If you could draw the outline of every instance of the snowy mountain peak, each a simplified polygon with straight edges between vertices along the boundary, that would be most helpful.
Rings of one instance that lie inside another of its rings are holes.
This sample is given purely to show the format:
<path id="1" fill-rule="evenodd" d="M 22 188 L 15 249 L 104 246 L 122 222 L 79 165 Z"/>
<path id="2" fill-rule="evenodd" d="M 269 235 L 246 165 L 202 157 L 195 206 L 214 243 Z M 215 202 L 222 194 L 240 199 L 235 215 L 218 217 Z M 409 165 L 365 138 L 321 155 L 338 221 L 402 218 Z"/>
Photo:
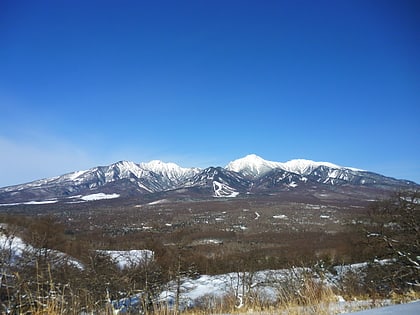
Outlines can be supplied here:
<path id="1" fill-rule="evenodd" d="M 246 176 L 250 176 L 255 177 L 263 175 L 273 169 L 281 167 L 281 163 L 270 161 L 265 160 L 262 158 L 254 154 L 251 154 L 241 158 L 233 161 L 228 164 L 225 168 L 228 170 L 242 173 Z"/>
<path id="2" fill-rule="evenodd" d="M 118 162 L 113 164 L 108 167 L 106 167 L 105 174 L 107 178 L 107 179 L 116 175 L 120 178 L 126 178 L 130 177 L 130 174 L 132 174 L 138 178 L 140 178 L 146 174 L 148 173 L 137 164 L 133 162 L 129 161 L 120 161 Z"/>
<path id="3" fill-rule="evenodd" d="M 284 163 L 281 163 L 281 168 L 284 170 L 302 175 L 304 175 L 308 174 L 314 170 L 316 168 L 320 166 L 324 166 L 335 169 L 339 169 L 343 168 L 339 166 L 332 163 L 326 162 L 316 162 L 311 160 L 301 159 L 294 159 Z"/>
<path id="4" fill-rule="evenodd" d="M 133 162 L 129 161 L 120 161 L 110 165 L 109 167 L 118 169 L 123 172 L 136 171 L 138 171 L 139 167 L 139 165 Z"/>
<path id="5" fill-rule="evenodd" d="M 140 163 L 139 165 L 142 169 L 146 170 L 151 171 L 157 174 L 162 175 L 168 178 L 176 178 L 178 179 L 197 173 L 199 169 L 191 168 L 183 168 L 176 164 L 171 162 L 167 163 L 160 160 L 153 160 L 146 163 Z"/>
<path id="6" fill-rule="evenodd" d="M 285 162 L 280 162 L 268 161 L 254 154 L 251 154 L 231 162 L 226 167 L 227 170 L 238 172 L 249 177 L 259 177 L 264 175 L 274 169 L 281 169 L 285 171 L 301 175 L 305 175 L 309 174 L 318 167 L 323 166 L 333 169 L 347 169 L 357 171 L 362 171 L 354 168 L 344 167 L 328 162 L 319 162 L 303 159 L 295 159 Z"/>
<path id="7" fill-rule="evenodd" d="M 212 167 L 202 170 L 195 168 L 183 168 L 174 163 L 167 163 L 157 160 L 138 164 L 128 161 L 122 161 L 106 166 L 99 166 L 86 170 L 74 172 L 51 178 L 43 179 L 24 184 L 0 188 L 0 204 L 9 204 L 31 202 L 57 202 L 61 200 L 80 199 L 84 201 L 100 198 L 105 199 L 120 197 L 167 192 L 187 193 L 198 194 L 212 192 L 214 197 L 233 197 L 239 194 L 276 192 L 298 188 L 305 189 L 306 182 L 311 188 L 322 186 L 323 190 L 330 186 L 352 185 L 356 189 L 361 186 L 381 190 L 409 189 L 420 186 L 414 182 L 398 180 L 370 172 L 340 166 L 327 162 L 316 162 L 311 160 L 297 159 L 282 163 L 265 160 L 255 154 L 251 154 L 231 162 L 225 168 L 217 167 Z"/>
<path id="8" fill-rule="evenodd" d="M 152 161 L 140 163 L 140 166 L 145 169 L 153 171 L 156 173 L 159 173 L 163 171 L 177 170 L 181 169 L 181 167 L 174 163 L 169 162 L 169 163 L 164 162 L 160 160 L 152 160 Z"/>

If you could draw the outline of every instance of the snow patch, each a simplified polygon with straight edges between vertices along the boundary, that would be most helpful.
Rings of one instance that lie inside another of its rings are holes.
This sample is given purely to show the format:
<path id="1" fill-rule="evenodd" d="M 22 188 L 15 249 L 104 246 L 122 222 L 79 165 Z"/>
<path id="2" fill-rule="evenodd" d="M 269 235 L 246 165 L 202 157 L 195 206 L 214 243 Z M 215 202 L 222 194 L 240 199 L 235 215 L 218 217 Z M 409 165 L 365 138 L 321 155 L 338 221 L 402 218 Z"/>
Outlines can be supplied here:
<path id="1" fill-rule="evenodd" d="M 139 166 L 143 169 L 160 175 L 170 180 L 178 181 L 189 176 L 192 176 L 201 170 L 197 168 L 185 168 L 181 167 L 174 163 L 166 163 L 162 161 L 158 160 L 153 160 L 146 163 L 140 163 Z"/>
<path id="2" fill-rule="evenodd" d="M 121 270 L 127 268 L 132 267 L 150 262 L 154 259 L 154 252 L 150 250 L 130 250 L 126 251 L 114 250 L 98 250 L 98 252 L 106 255 L 110 257 L 111 259 Z"/>
<path id="3" fill-rule="evenodd" d="M 51 204 L 56 203 L 59 201 L 57 200 L 47 200 L 43 201 L 31 201 L 19 203 L 12 203 L 4 204 L 0 204 L 0 206 L 7 206 L 24 205 L 36 205 Z"/>
<path id="4" fill-rule="evenodd" d="M 198 240 L 193 242 L 193 245 L 219 245 L 223 244 L 223 240 L 215 239 L 201 239 L 203 240 Z"/>
<path id="5" fill-rule="evenodd" d="M 157 200 L 149 203 L 146 205 L 154 205 L 161 204 L 169 202 L 167 199 L 160 199 L 162 200 Z"/>
<path id="6" fill-rule="evenodd" d="M 287 219 L 289 218 L 285 215 L 281 214 L 282 215 L 274 215 L 273 218 L 276 219 Z"/>
<path id="7" fill-rule="evenodd" d="M 25 252 L 31 255 L 36 255 L 40 249 L 36 248 L 25 242 L 19 237 L 15 235 L 9 235 L 5 234 L 1 229 L 0 232 L 0 251 L 6 251 L 7 255 L 2 258 L 7 259 L 9 264 L 14 264 L 17 260 L 23 256 Z M 47 251 L 55 263 L 65 263 L 72 266 L 80 270 L 82 270 L 86 267 L 79 261 L 73 258 L 62 252 L 55 250 L 50 249 L 42 248 L 43 251 Z"/>
<path id="8" fill-rule="evenodd" d="M 236 191 L 232 188 L 224 184 L 217 181 L 213 181 L 214 196 L 217 197 L 237 197 L 239 194 L 240 193 Z"/>
<path id="9" fill-rule="evenodd" d="M 45 201 L 31 201 L 23 203 L 23 204 L 32 205 L 49 204 L 57 203 L 59 201 L 57 200 L 47 200 Z"/>
<path id="10" fill-rule="evenodd" d="M 113 199 L 118 198 L 121 196 L 118 194 L 114 193 L 114 194 L 96 193 L 97 194 L 92 194 L 80 197 L 82 198 L 79 198 L 85 201 L 94 201 L 98 200 Z"/>
<path id="11" fill-rule="evenodd" d="M 78 178 L 78 177 L 86 173 L 87 172 L 89 171 L 85 170 L 83 171 L 77 171 L 73 173 L 68 174 L 68 179 L 73 180 L 79 179 Z"/>

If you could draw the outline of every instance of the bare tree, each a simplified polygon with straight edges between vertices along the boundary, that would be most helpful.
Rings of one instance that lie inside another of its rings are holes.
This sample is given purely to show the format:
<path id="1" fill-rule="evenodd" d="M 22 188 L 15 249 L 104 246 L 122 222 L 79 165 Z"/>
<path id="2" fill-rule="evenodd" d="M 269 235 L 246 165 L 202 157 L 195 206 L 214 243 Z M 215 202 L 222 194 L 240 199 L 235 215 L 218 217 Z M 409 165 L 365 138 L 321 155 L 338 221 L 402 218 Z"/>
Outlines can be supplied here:
<path id="1" fill-rule="evenodd" d="M 370 243 L 375 246 L 378 252 L 383 254 L 377 258 L 387 259 L 381 268 L 387 273 L 383 275 L 383 280 L 389 282 L 395 288 L 420 288 L 420 191 L 410 191 L 399 193 L 387 200 L 375 202 L 372 207 L 370 213 L 371 222 L 367 234 Z"/>

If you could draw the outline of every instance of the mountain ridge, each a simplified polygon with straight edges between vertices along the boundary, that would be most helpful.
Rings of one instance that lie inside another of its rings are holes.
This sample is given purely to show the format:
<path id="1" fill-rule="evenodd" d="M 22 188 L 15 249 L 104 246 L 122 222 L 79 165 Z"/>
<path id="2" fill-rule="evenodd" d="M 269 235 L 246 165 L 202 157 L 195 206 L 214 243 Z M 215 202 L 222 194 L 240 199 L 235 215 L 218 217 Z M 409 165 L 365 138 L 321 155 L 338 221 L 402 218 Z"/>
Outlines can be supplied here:
<path id="1" fill-rule="evenodd" d="M 411 181 L 396 179 L 372 172 L 349 167 L 344 167 L 328 162 L 316 162 L 311 160 L 299 159 L 282 162 L 267 161 L 253 153 L 242 158 L 229 162 L 225 167 L 189 168 L 184 168 L 174 163 L 166 163 L 156 159 L 146 163 L 137 163 L 129 161 L 121 161 L 105 166 L 99 166 L 86 170 L 73 172 L 50 178 L 33 181 L 28 183 L 0 188 L 0 204 L 41 200 L 73 200 L 83 195 L 100 194 L 111 194 L 121 196 L 141 196 L 170 191 L 198 189 L 204 197 L 236 197 L 242 195 L 269 193 L 276 193 L 298 189 L 333 189 L 333 187 L 351 187 L 359 189 L 366 187 L 384 191 L 419 188 L 418 184 Z"/>

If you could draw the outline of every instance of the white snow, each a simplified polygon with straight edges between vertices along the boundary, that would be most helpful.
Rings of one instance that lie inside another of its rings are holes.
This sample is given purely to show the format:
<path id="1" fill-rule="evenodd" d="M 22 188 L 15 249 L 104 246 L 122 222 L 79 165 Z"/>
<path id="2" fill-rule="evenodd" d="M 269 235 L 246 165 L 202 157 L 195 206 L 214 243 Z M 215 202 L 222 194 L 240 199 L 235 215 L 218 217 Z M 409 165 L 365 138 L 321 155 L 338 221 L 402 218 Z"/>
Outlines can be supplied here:
<path id="1" fill-rule="evenodd" d="M 118 170 L 118 178 L 130 178 L 131 174 L 138 178 L 141 178 L 146 176 L 150 173 L 139 166 L 141 165 L 139 165 L 130 161 L 120 161 L 109 166 L 108 169 L 105 174 L 107 182 L 114 181 L 115 171 Z"/>
<path id="2" fill-rule="evenodd" d="M 223 241 L 218 239 L 201 239 L 203 240 L 198 240 L 193 242 L 194 245 L 219 245 L 223 244 Z"/>
<path id="3" fill-rule="evenodd" d="M 72 180 L 76 180 L 81 176 L 87 172 L 89 171 L 85 170 L 82 170 L 84 171 L 78 171 L 68 174 L 67 175 L 68 179 Z"/>
<path id="4" fill-rule="evenodd" d="M 233 161 L 226 165 L 226 169 L 231 171 L 240 172 L 248 176 L 255 176 L 255 177 L 263 175 L 275 168 L 281 168 L 282 164 L 278 162 L 274 162 L 265 160 L 255 154 L 251 154 L 241 158 Z"/>
<path id="5" fill-rule="evenodd" d="M 115 193 L 111 194 L 99 193 L 95 193 L 97 194 L 92 194 L 83 196 L 79 199 L 81 199 L 85 201 L 92 201 L 108 199 L 112 199 L 119 198 L 120 196 L 120 195 Z"/>
<path id="6" fill-rule="evenodd" d="M 316 162 L 311 160 L 301 159 L 295 159 L 285 162 L 277 162 L 265 160 L 262 158 L 254 154 L 250 154 L 242 158 L 232 161 L 226 165 L 225 169 L 232 171 L 239 172 L 245 175 L 245 176 L 258 177 L 263 175 L 274 169 L 280 169 L 301 175 L 307 175 L 320 166 L 325 166 L 336 170 L 345 169 L 360 171 L 359 169 L 339 166 L 329 162 Z"/>
<path id="7" fill-rule="evenodd" d="M 0 229 L 0 250 L 3 251 L 3 250 L 7 251 L 8 255 L 7 259 L 8 259 L 10 264 L 14 263 L 26 252 L 30 254 L 36 253 L 40 250 L 36 248 L 25 242 L 19 237 L 15 235 L 7 235 L 2 231 Z M 83 271 L 84 266 L 81 262 L 73 258 L 62 252 L 55 250 L 48 250 L 50 256 L 57 262 L 64 262 L 77 268 Z"/>
<path id="8" fill-rule="evenodd" d="M 158 160 L 153 160 L 146 163 L 140 163 L 139 165 L 142 169 L 150 171 L 163 176 L 171 180 L 179 180 L 187 176 L 191 176 L 199 172 L 199 168 L 184 168 L 174 163 L 166 163 L 162 161 Z"/>
<path id="9" fill-rule="evenodd" d="M 227 295 L 236 297 L 237 303 L 236 308 L 240 306 L 242 298 L 247 294 L 254 296 L 258 296 L 268 302 L 275 302 L 278 297 L 279 289 L 284 285 L 291 285 L 300 283 L 304 277 L 313 274 L 315 281 L 319 280 L 319 275 L 309 268 L 296 267 L 291 269 L 269 270 L 263 270 L 250 273 L 246 272 L 235 272 L 226 274 L 214 275 L 202 275 L 198 278 L 183 277 L 180 281 L 180 306 L 182 310 L 187 307 L 196 306 L 206 298 L 207 303 L 214 301 Z M 337 284 L 339 280 L 349 272 L 354 273 L 361 273 L 368 265 L 368 263 L 358 263 L 360 264 L 345 265 L 337 266 L 334 272 L 325 271 L 324 276 L 323 283 L 328 286 L 333 287 Z M 325 311 L 332 314 L 343 313 L 350 310 L 364 308 L 371 306 L 372 301 L 347 301 L 341 296 L 337 296 L 336 301 L 325 305 Z M 174 305 L 177 288 L 176 280 L 168 283 L 166 288 L 161 292 L 159 301 L 169 306 Z M 384 300 L 382 303 L 389 306 L 390 300 Z M 371 315 L 382 314 L 384 313 L 374 313 Z"/>
<path id="10" fill-rule="evenodd" d="M 130 250 L 126 251 L 118 250 L 99 250 L 98 252 L 109 256 L 120 269 L 124 269 L 128 267 L 133 267 L 142 264 L 148 263 L 154 259 L 154 252 L 150 250 L 146 250 Z"/>
<path id="11" fill-rule="evenodd" d="M 350 313 L 346 313 L 344 314 L 363 315 L 386 315 L 384 314 L 393 315 L 398 315 L 402 314 L 407 315 L 416 315 L 420 314 L 420 301 L 418 300 L 410 303 L 389 306 L 378 308 L 363 311 Z"/>
<path id="12" fill-rule="evenodd" d="M 274 215 L 273 218 L 276 219 L 287 219 L 288 217 L 286 215 L 282 214 L 280 215 Z"/>
<path id="13" fill-rule="evenodd" d="M 23 204 L 32 205 L 46 204 L 50 204 L 58 202 L 58 200 L 47 200 L 45 201 L 31 201 L 23 203 Z"/>
<path id="14" fill-rule="evenodd" d="M 160 199 L 162 200 L 158 200 L 148 203 L 148 205 L 154 205 L 161 204 L 169 202 L 169 200 L 165 199 Z"/>
<path id="15" fill-rule="evenodd" d="M 29 245 L 28 245 L 19 237 L 11 235 L 6 236 L 5 234 L 0 231 L 0 250 L 8 250 L 10 254 L 10 258 L 13 260 L 14 258 L 22 256 L 23 252 L 26 250 L 33 250 L 33 248 Z"/>
<path id="16" fill-rule="evenodd" d="M 214 196 L 217 197 L 230 197 L 228 198 L 234 197 L 236 197 L 240 194 L 232 188 L 227 185 L 224 184 L 217 181 L 213 181 Z"/>
<path id="17" fill-rule="evenodd" d="M 31 201 L 19 203 L 12 203 L 4 204 L 0 204 L 0 206 L 7 206 L 24 205 L 34 205 L 51 204 L 56 203 L 59 201 L 57 200 L 47 200 L 43 201 Z"/>
<path id="18" fill-rule="evenodd" d="M 281 168 L 290 172 L 296 173 L 302 175 L 306 175 L 308 174 L 316 168 L 320 166 L 326 166 L 335 169 L 339 169 L 343 167 L 341 167 L 332 163 L 326 162 L 316 162 L 311 160 L 301 159 L 294 159 L 281 164 Z"/>

